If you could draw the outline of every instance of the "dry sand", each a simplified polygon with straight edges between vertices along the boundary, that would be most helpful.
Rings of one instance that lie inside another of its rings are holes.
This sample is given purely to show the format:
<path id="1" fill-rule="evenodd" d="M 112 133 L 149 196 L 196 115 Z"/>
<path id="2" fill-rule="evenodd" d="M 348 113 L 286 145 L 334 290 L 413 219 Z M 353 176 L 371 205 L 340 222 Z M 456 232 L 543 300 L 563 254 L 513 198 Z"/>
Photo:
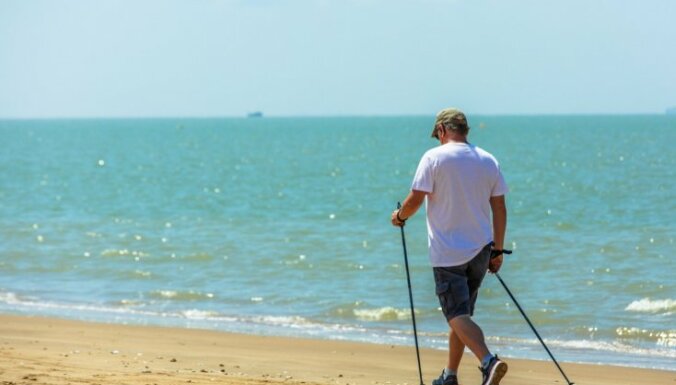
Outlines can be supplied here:
<path id="1" fill-rule="evenodd" d="M 419 385 L 414 347 L 409 347 L 317 340 L 242 335 L 202 330 L 89 323 L 47 318 L 0 315 L 0 385 L 33 384 L 118 384 L 141 385 L 198 384 L 273 385 L 279 384 L 372 385 Z M 676 385 L 676 372 L 607 366 L 563 363 L 564 370 L 577 385 Z M 502 385 L 566 385 L 564 380 L 551 362 L 508 359 L 509 371 Z M 422 349 L 424 380 L 429 385 L 445 364 L 444 351 Z M 459 376 L 462 385 L 480 384 L 480 375 L 475 358 L 466 355 Z"/>

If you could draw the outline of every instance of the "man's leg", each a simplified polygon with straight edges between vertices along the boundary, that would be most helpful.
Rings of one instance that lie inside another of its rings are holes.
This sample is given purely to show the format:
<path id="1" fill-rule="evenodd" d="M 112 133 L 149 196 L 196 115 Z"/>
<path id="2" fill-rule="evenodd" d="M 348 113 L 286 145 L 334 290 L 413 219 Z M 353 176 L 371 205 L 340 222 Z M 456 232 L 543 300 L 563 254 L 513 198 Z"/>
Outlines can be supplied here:
<path id="1" fill-rule="evenodd" d="M 467 346 L 481 362 L 490 353 L 484 339 L 483 333 L 479 326 L 471 319 L 469 315 L 460 315 L 450 320 L 449 323 L 452 329 L 452 333 L 457 335 L 457 337 L 461 343 Z M 451 339 L 454 337 L 451 334 Z M 455 353 L 449 353 L 450 355 Z"/>
<path id="2" fill-rule="evenodd" d="M 491 354 L 485 342 L 484 334 L 479 326 L 470 318 L 473 313 L 478 291 L 487 269 L 490 257 L 490 245 L 487 245 L 475 258 L 465 265 L 443 268 L 434 268 L 436 288 L 444 314 L 447 318 L 452 331 L 449 337 L 449 369 L 457 371 L 463 350 L 463 345 L 469 348 L 481 363 L 481 371 L 483 376 L 482 385 L 498 385 L 508 370 L 507 364 Z M 432 385 L 444 385 L 441 383 L 435 383 Z"/>
<path id="3" fill-rule="evenodd" d="M 453 318 L 449 323 L 462 342 L 472 351 L 482 364 L 481 369 L 483 376 L 482 385 L 498 385 L 506 373 L 508 368 L 506 363 L 500 360 L 495 356 L 491 355 L 486 346 L 483 333 L 478 325 L 472 321 L 468 315 L 462 315 Z"/>
<path id="4" fill-rule="evenodd" d="M 449 356 L 448 363 L 447 367 L 457 374 L 459 367 L 465 348 L 465 345 L 460 339 L 457 333 L 455 333 L 451 328 L 449 335 Z"/>

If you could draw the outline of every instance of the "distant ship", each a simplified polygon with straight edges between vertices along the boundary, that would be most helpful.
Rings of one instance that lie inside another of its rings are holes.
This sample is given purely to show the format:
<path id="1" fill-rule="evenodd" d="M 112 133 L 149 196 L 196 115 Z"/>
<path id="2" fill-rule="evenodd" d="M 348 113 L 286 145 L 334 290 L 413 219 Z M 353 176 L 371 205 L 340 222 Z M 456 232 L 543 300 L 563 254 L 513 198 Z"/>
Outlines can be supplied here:
<path id="1" fill-rule="evenodd" d="M 255 111 L 247 114 L 247 117 L 250 118 L 261 118 L 263 117 L 263 113 L 260 111 Z"/>
<path id="2" fill-rule="evenodd" d="M 672 108 L 667 108 L 665 112 L 668 115 L 676 115 L 676 107 L 670 107 Z"/>

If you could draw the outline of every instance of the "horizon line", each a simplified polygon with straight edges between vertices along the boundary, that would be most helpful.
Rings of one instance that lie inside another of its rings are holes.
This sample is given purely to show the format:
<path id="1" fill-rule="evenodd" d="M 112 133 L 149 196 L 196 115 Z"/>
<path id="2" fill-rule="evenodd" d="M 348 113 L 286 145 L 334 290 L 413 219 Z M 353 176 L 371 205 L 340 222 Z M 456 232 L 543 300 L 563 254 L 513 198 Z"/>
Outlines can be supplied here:
<path id="1" fill-rule="evenodd" d="M 117 120 L 150 119 L 249 119 L 253 120 L 271 118 L 275 119 L 296 118 L 383 118 L 410 117 L 434 117 L 436 113 L 428 114 L 410 113 L 412 114 L 327 114 L 323 115 L 319 114 L 279 115 L 267 115 L 252 117 L 246 114 L 240 115 L 140 115 L 112 116 L 56 116 L 34 117 L 19 116 L 15 117 L 4 116 L 0 116 L 0 121 L 15 121 L 22 120 L 26 121 L 35 120 Z M 571 117 L 578 116 L 582 117 L 587 116 L 672 116 L 666 111 L 661 113 L 655 112 L 611 113 L 596 112 L 590 113 L 483 113 L 464 112 L 469 116 L 496 117 L 535 117 L 564 116 Z"/>

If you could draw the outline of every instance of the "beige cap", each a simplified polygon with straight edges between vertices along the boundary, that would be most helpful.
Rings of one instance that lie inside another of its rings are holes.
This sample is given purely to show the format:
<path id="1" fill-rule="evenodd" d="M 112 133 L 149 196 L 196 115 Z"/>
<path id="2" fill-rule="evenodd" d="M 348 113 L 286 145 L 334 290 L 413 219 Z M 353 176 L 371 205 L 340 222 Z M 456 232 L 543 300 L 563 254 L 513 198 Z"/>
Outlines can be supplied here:
<path id="1" fill-rule="evenodd" d="M 462 111 L 454 107 L 450 107 L 440 110 L 436 116 L 436 118 L 432 133 L 432 137 L 436 137 L 436 127 L 441 124 L 448 129 L 463 131 L 466 133 L 467 129 L 467 120 L 465 115 Z"/>

